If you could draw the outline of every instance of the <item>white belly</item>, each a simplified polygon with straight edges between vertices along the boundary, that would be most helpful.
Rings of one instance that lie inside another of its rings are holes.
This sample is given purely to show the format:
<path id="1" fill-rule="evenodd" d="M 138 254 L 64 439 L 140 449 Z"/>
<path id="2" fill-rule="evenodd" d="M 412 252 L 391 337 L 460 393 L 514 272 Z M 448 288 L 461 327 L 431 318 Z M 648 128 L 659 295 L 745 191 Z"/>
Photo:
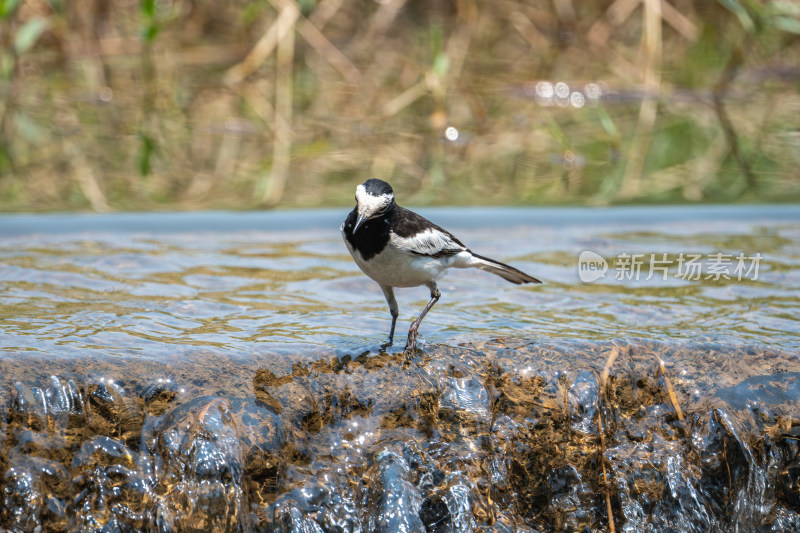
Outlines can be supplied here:
<path id="1" fill-rule="evenodd" d="M 396 287 L 413 287 L 423 285 L 437 278 L 446 269 L 454 265 L 458 256 L 435 258 L 412 254 L 407 251 L 389 245 L 381 252 L 368 261 L 364 261 L 359 252 L 351 249 L 348 243 L 348 248 L 356 263 L 365 274 L 381 285 Z"/>

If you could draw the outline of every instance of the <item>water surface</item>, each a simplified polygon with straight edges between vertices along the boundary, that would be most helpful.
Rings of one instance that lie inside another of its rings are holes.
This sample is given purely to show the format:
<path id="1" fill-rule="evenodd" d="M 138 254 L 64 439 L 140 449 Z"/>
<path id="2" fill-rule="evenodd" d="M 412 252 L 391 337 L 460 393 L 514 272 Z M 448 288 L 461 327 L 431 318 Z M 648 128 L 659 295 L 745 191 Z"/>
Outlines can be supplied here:
<path id="1" fill-rule="evenodd" d="M 481 271 L 451 271 L 439 285 L 444 295 L 423 322 L 421 352 L 404 355 L 399 347 L 380 350 L 390 321 L 380 288 L 356 269 L 337 232 L 346 210 L 303 212 L 6 216 L 0 218 L 0 461 L 1 527 L 9 529 L 191 529 L 291 531 L 508 531 L 608 528 L 610 511 L 617 528 L 656 530 L 675 522 L 680 530 L 800 528 L 800 462 L 797 458 L 800 288 L 800 211 L 795 207 L 694 207 L 586 209 L 435 209 L 422 211 L 477 252 L 510 263 L 544 281 L 543 285 L 518 287 Z M 398 290 L 400 336 L 429 298 L 425 288 Z M 609 263 L 605 276 L 588 284 L 580 280 L 578 257 L 589 249 Z M 680 271 L 681 260 L 698 255 L 703 266 L 696 279 Z M 625 268 L 626 255 L 643 257 L 639 274 Z M 735 272 L 737 256 L 746 258 L 749 271 Z M 654 256 L 666 267 L 651 273 Z"/>

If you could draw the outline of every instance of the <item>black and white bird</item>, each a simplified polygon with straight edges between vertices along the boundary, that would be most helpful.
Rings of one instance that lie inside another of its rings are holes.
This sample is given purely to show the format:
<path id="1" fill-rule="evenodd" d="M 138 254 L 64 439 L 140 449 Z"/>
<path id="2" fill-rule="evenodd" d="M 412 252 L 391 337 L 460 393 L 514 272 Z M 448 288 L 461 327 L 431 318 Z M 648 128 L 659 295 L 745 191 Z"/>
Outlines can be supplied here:
<path id="1" fill-rule="evenodd" d="M 387 183 L 378 179 L 369 179 L 357 187 L 355 196 L 356 206 L 349 214 L 341 227 L 342 236 L 352 257 L 361 270 L 380 285 L 389 306 L 392 320 L 387 346 L 392 345 L 399 308 L 392 290 L 397 287 L 412 287 L 424 285 L 430 289 L 431 299 L 420 315 L 410 326 L 405 350 L 415 349 L 419 325 L 425 316 L 442 295 L 435 280 L 448 268 L 477 268 L 497 275 L 515 284 L 532 283 L 541 283 L 539 280 L 513 267 L 474 253 L 447 231 L 417 214 L 396 204 L 392 187 Z"/>

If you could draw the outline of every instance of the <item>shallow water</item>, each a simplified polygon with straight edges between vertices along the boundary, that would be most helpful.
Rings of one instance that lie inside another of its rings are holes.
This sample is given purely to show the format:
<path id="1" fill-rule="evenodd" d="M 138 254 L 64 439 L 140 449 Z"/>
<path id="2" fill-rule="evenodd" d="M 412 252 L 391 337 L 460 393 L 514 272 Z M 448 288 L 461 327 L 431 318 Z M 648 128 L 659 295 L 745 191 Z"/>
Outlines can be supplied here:
<path id="1" fill-rule="evenodd" d="M 337 232 L 346 210 L 315 212 L 0 216 L 0 529 L 42 530 L 496 531 L 607 529 L 610 517 L 619 530 L 782 530 L 800 527 L 800 462 L 797 449 L 800 390 L 800 209 L 793 206 L 539 210 L 438 209 L 423 211 L 478 252 L 510 263 L 544 280 L 544 285 L 517 287 L 480 271 L 451 271 L 440 284 L 444 296 L 423 322 L 421 351 L 405 356 L 399 347 L 380 350 L 390 322 L 380 289 L 357 271 Z M 398 290 L 400 334 L 427 302 L 427 290 Z M 605 276 L 588 284 L 580 280 L 579 255 L 589 249 L 609 262 Z M 705 265 L 696 279 L 678 266 L 692 255 Z M 639 275 L 626 267 L 625 255 L 643 254 Z"/>

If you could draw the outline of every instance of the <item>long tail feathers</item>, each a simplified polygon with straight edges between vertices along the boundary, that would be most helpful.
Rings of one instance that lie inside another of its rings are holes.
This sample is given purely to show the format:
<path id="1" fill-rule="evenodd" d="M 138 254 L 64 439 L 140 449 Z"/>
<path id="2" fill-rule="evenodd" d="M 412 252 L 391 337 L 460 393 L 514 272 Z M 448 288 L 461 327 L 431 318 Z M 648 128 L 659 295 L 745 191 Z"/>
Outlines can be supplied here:
<path id="1" fill-rule="evenodd" d="M 513 267 L 480 255 L 471 253 L 474 260 L 472 266 L 479 269 L 498 275 L 508 281 L 516 284 L 531 283 L 541 283 L 541 281 Z"/>

